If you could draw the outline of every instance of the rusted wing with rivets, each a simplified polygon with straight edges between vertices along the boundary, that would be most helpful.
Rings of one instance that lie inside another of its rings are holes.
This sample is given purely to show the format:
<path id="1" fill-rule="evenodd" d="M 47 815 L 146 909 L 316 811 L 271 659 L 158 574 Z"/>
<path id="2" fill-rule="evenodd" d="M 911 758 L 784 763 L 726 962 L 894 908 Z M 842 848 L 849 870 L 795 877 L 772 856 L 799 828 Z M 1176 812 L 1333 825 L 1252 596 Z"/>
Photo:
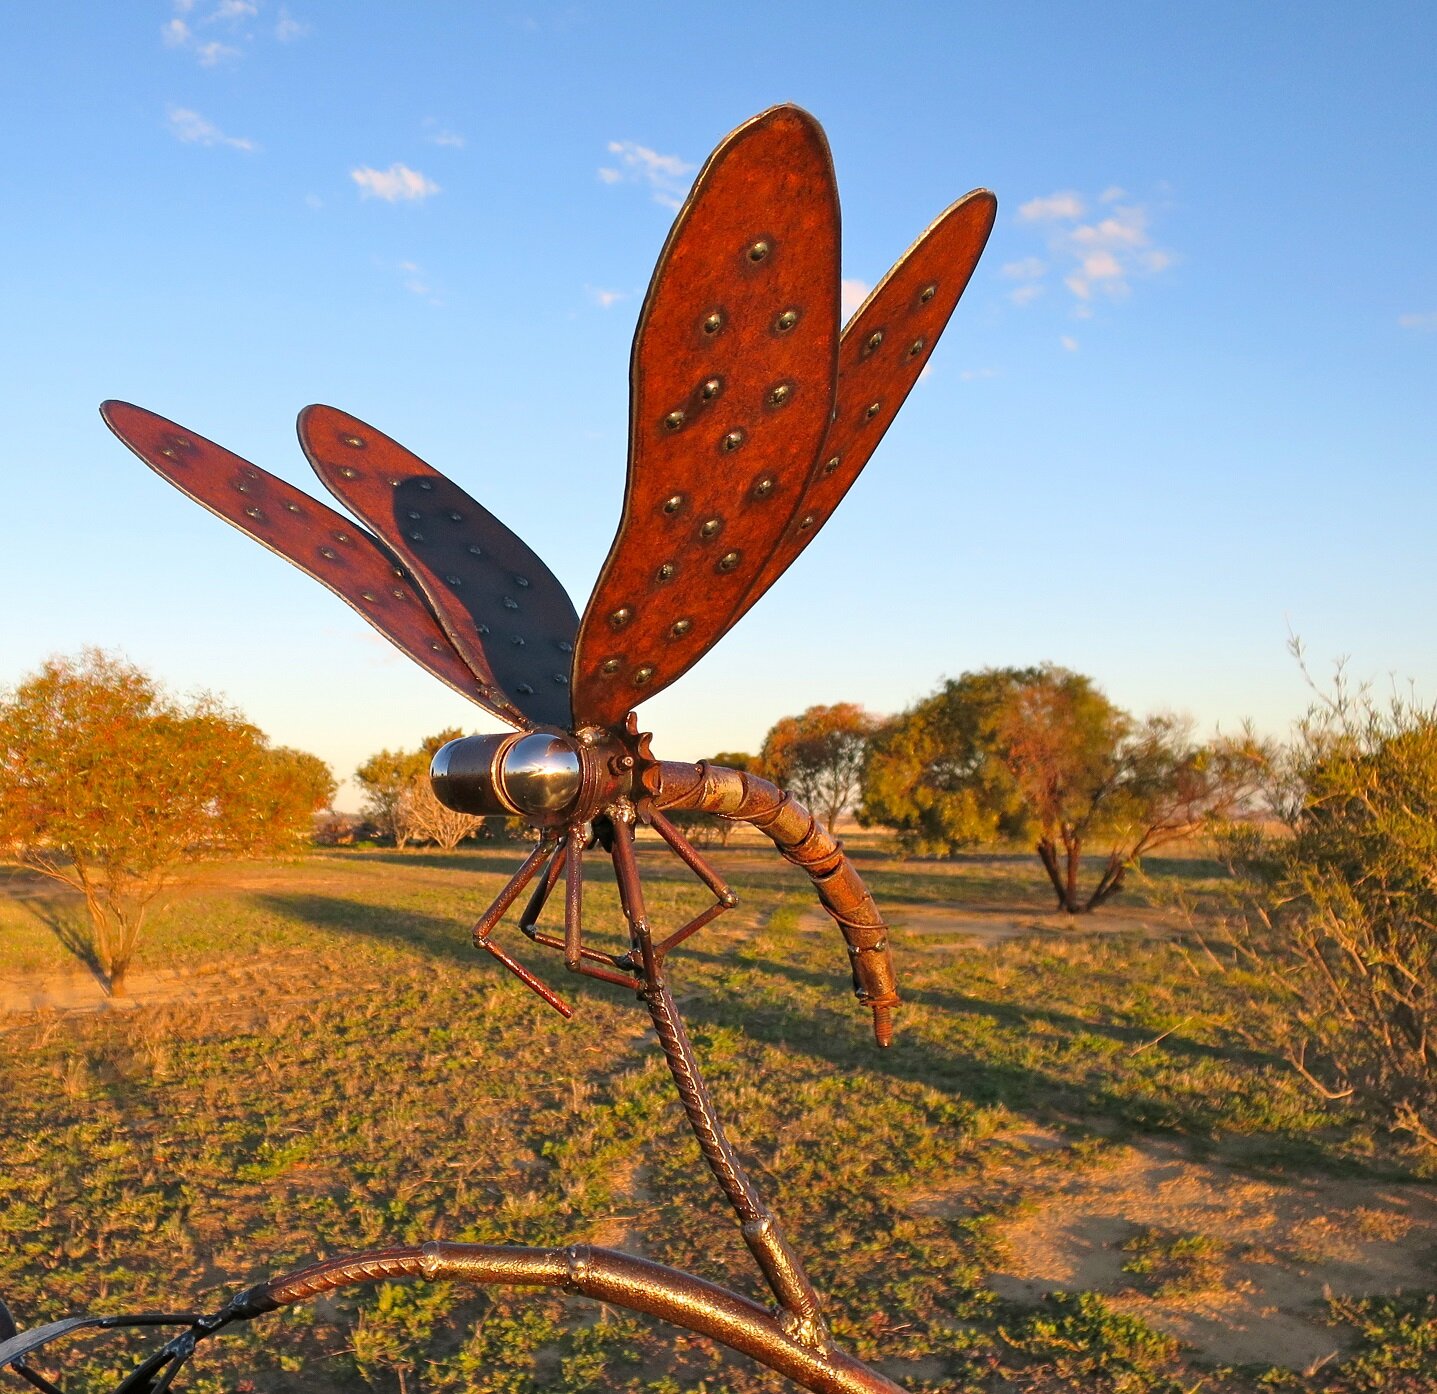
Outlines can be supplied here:
<path id="1" fill-rule="evenodd" d="M 236 526 L 328 587 L 409 656 L 450 687 L 510 723 L 517 717 L 494 702 L 462 660 L 399 560 L 359 525 L 235 454 L 157 414 L 121 401 L 106 401 L 101 408 L 103 419 L 120 440 L 162 477 L 210 511 Z"/>
<path id="2" fill-rule="evenodd" d="M 836 373 L 839 309 L 839 212 L 828 145 L 818 123 L 796 107 L 781 105 L 754 118 L 727 137 L 706 163 L 665 244 L 637 327 L 631 366 L 630 456 L 624 510 L 616 537 L 581 625 L 574 658 L 574 714 L 579 724 L 615 725 L 633 705 L 672 683 L 720 638 L 788 524 L 830 422 Z"/>
<path id="3" fill-rule="evenodd" d="M 579 616 L 560 582 L 520 538 L 449 479 L 377 429 L 333 407 L 315 405 L 301 412 L 298 430 L 303 449 L 323 483 L 403 558 L 457 650 L 498 705 L 509 704 L 530 723 L 571 729 L 570 666 Z"/>
<path id="4" fill-rule="evenodd" d="M 980 188 L 954 203 L 921 235 L 880 282 L 844 330 L 840 342 L 836 412 L 823 447 L 782 540 L 767 559 L 730 624 L 756 602 L 809 544 L 851 487 L 917 381 L 969 281 L 989 237 L 996 213 L 996 197 Z"/>

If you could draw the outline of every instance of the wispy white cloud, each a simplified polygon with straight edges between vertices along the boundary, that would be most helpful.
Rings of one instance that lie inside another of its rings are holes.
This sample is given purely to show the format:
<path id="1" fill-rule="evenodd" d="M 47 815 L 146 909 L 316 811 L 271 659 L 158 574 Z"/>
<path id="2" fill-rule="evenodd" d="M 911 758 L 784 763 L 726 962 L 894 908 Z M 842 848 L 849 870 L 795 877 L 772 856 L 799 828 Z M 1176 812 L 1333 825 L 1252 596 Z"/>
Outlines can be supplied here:
<path id="1" fill-rule="evenodd" d="M 304 37 L 310 32 L 310 25 L 293 17 L 286 8 L 281 6 L 274 28 L 274 36 L 280 43 L 292 43 Z"/>
<path id="2" fill-rule="evenodd" d="M 1109 186 L 1096 199 L 1097 211 L 1088 218 L 1089 200 L 1075 191 L 1062 191 L 1028 201 L 1019 207 L 1019 221 L 1044 225 L 1048 257 L 1029 256 L 1004 265 L 1002 274 L 1025 282 L 1010 292 L 1010 299 L 1019 305 L 1030 303 L 1042 293 L 1049 267 L 1055 267 L 1071 297 L 1075 317 L 1090 318 L 1094 302 L 1103 298 L 1115 299 L 1128 295 L 1135 280 L 1156 275 L 1174 264 L 1174 254 L 1154 244 L 1149 207 L 1131 198 L 1119 186 Z"/>
<path id="3" fill-rule="evenodd" d="M 1047 265 L 1043 260 L 1035 256 L 1030 256 L 1022 259 L 1005 263 L 1000 270 L 1004 277 L 1026 281 L 1036 280 L 1046 273 Z"/>
<path id="4" fill-rule="evenodd" d="M 193 36 L 190 28 L 186 21 L 178 17 L 173 17 L 163 25 L 161 31 L 163 41 L 167 47 L 182 47 L 192 42 Z"/>
<path id="5" fill-rule="evenodd" d="M 997 370 L 991 367 L 983 367 L 985 368 L 964 370 L 959 373 L 960 380 L 965 382 L 980 381 L 995 378 L 998 374 Z"/>
<path id="6" fill-rule="evenodd" d="M 431 143 L 441 147 L 461 149 L 467 145 L 466 137 L 445 126 L 434 118 L 425 118 L 423 124 L 426 130 L 426 139 Z"/>
<path id="7" fill-rule="evenodd" d="M 1061 191 L 1048 196 L 1034 198 L 1020 205 L 1017 215 L 1022 222 L 1044 222 L 1058 220 L 1072 220 L 1082 217 L 1086 211 L 1086 206 L 1079 194 L 1069 191 Z"/>
<path id="8" fill-rule="evenodd" d="M 845 322 L 855 314 L 871 292 L 873 286 L 860 279 L 843 278 L 841 282 L 841 317 Z"/>
<path id="9" fill-rule="evenodd" d="M 362 197 L 374 197 L 389 202 L 422 200 L 440 192 L 440 186 L 423 174 L 400 163 L 394 163 L 385 171 L 366 166 L 350 170 L 350 177 L 359 186 Z"/>
<path id="10" fill-rule="evenodd" d="M 1071 352 L 1076 352 L 1079 348 L 1079 343 L 1074 337 L 1065 335 L 1060 337 L 1060 343 L 1064 350 Z"/>
<path id="11" fill-rule="evenodd" d="M 171 134 L 181 142 L 209 146 L 223 146 L 251 153 L 258 149 L 257 143 L 247 138 L 229 136 L 193 109 L 170 106 L 167 111 L 167 125 Z"/>
<path id="12" fill-rule="evenodd" d="M 251 0 L 220 0 L 215 8 L 207 17 L 208 21 L 213 22 L 237 23 L 255 17 L 258 13 L 258 5 Z"/>
<path id="13" fill-rule="evenodd" d="M 599 167 L 598 178 L 605 183 L 635 182 L 649 187 L 656 202 L 673 209 L 680 207 L 696 166 L 675 155 L 666 155 L 632 141 L 609 141 L 607 146 L 608 153 L 616 157 L 616 163 Z"/>
<path id="14" fill-rule="evenodd" d="M 188 22 L 177 13 L 161 27 L 162 40 L 166 47 L 190 52 L 202 67 L 213 67 L 225 60 L 241 56 L 241 51 L 232 45 L 216 39 L 202 40 Z M 175 8 L 182 13 L 189 13 L 191 6 L 177 3 Z"/>
<path id="15" fill-rule="evenodd" d="M 627 298 L 626 292 L 589 286 L 585 286 L 585 291 L 591 302 L 602 309 L 608 309 Z"/>
<path id="16" fill-rule="evenodd" d="M 1417 313 L 1403 313 L 1398 316 L 1398 323 L 1400 327 L 1418 331 L 1428 331 L 1437 330 L 1437 311 Z"/>

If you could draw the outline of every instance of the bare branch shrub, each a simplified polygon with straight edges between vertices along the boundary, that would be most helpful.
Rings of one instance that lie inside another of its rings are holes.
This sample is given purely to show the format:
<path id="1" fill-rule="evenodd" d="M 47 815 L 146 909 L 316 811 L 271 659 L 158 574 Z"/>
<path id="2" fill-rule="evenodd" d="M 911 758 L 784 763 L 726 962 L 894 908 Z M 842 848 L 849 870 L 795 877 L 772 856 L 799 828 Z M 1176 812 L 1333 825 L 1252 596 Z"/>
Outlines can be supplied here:
<path id="1" fill-rule="evenodd" d="M 1237 829 L 1228 840 L 1229 859 L 1243 878 L 1237 941 L 1241 961 L 1269 1001 L 1275 994 L 1282 1011 L 1267 1015 L 1269 1036 L 1295 1069 L 1328 1098 L 1350 1097 L 1382 1112 L 1392 1126 L 1437 1149 L 1437 784 L 1437 709 L 1395 698 L 1384 706 L 1346 688 L 1339 674 L 1336 690 L 1309 713 L 1273 774 L 1270 796 L 1281 830 Z"/>

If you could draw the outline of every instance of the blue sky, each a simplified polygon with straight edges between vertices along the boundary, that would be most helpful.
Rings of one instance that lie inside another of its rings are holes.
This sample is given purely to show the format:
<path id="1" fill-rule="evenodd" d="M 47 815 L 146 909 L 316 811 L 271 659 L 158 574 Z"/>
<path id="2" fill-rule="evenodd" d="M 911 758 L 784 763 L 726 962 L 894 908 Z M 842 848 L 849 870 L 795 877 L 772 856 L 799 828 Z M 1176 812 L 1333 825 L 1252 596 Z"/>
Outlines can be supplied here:
<path id="1" fill-rule="evenodd" d="M 1320 675 L 1342 654 L 1356 677 L 1437 693 L 1433 521 L 1437 514 L 1437 177 L 1437 10 L 1425 5 L 776 5 L 760 6 L 293 3 L 235 0 L 111 4 L 7 5 L 0 56 L 0 364 L 12 601 L 0 626 L 0 684 L 87 643 L 120 649 L 177 688 L 221 691 L 278 740 L 317 751 L 345 775 L 369 752 L 453 724 L 492 730 L 491 720 L 412 666 L 325 591 L 159 482 L 106 433 L 94 408 L 112 395 L 158 410 L 318 494 L 293 437 L 295 412 L 313 400 L 355 411 L 454 477 L 541 552 L 582 607 L 613 535 L 624 478 L 628 343 L 648 275 L 692 172 L 729 128 L 776 101 L 798 101 L 827 127 L 844 204 L 844 276 L 857 294 L 959 193 L 986 184 L 1001 200 L 995 235 L 929 371 L 844 506 L 790 573 L 694 671 L 639 710 L 664 756 L 754 747 L 775 718 L 813 703 L 846 700 L 893 712 L 969 667 L 1051 660 L 1093 675 L 1120 704 L 1281 731 L 1309 700 L 1285 641 L 1300 634 Z"/>

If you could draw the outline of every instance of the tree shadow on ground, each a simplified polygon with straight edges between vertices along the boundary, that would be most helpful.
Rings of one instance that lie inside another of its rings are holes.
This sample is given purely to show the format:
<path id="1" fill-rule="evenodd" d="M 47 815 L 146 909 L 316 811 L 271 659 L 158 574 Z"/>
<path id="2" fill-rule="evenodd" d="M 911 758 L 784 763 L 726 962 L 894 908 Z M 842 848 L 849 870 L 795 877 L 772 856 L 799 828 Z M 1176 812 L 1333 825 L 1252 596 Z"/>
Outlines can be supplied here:
<path id="1" fill-rule="evenodd" d="M 95 949 L 87 914 L 82 905 L 69 902 L 59 897 L 40 896 L 27 899 L 19 903 L 50 931 L 63 948 L 91 973 L 108 994 L 109 981 Z"/>

